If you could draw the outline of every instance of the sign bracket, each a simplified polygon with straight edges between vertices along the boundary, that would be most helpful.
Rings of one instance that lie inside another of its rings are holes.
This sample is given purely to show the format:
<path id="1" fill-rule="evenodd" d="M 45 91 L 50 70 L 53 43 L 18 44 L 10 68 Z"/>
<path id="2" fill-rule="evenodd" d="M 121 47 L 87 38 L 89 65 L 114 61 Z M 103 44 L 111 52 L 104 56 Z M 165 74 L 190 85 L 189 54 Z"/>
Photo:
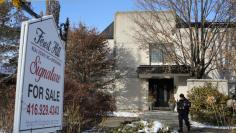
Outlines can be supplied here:
<path id="1" fill-rule="evenodd" d="M 70 25 L 69 22 L 69 18 L 67 18 L 65 23 L 61 23 L 59 27 L 58 25 L 59 32 L 61 33 L 59 33 L 61 40 L 63 40 L 65 42 L 65 46 L 66 48 L 68 34 L 69 26 Z M 21 0 L 19 0 L 19 1 L 21 5 L 23 10 L 24 10 L 32 16 L 36 18 L 41 18 L 41 16 L 36 13 L 27 5 L 31 4 L 28 2 L 24 2 Z"/>

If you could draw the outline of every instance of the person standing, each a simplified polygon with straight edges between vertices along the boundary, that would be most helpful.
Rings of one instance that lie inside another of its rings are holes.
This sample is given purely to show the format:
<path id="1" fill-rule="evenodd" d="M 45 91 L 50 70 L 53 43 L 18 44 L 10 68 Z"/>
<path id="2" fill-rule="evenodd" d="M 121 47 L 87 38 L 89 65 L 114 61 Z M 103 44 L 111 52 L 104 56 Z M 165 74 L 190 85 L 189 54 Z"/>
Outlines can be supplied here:
<path id="1" fill-rule="evenodd" d="M 187 130 L 190 131 L 190 124 L 188 116 L 189 114 L 189 110 L 191 106 L 191 102 L 187 99 L 185 98 L 184 94 L 180 94 L 180 99 L 177 103 L 177 108 L 179 123 L 179 130 L 177 131 L 182 132 L 183 132 L 183 119 L 185 122 L 186 127 L 187 125 Z"/>

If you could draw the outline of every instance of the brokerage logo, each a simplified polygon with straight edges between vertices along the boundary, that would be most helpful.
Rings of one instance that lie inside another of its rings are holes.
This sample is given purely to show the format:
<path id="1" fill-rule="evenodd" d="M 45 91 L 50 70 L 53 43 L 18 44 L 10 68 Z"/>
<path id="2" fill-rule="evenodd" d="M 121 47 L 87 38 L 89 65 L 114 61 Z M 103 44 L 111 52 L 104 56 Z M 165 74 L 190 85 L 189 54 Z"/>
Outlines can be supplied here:
<path id="1" fill-rule="evenodd" d="M 34 81 L 38 82 L 41 78 L 45 78 L 44 79 L 59 83 L 61 76 L 59 74 L 55 73 L 55 67 L 54 67 L 50 70 L 49 70 L 45 68 L 40 66 L 41 64 L 40 56 L 36 56 L 35 60 L 31 62 L 30 69 L 31 74 L 35 75 L 38 77 L 34 79 L 36 80 Z"/>
<path id="2" fill-rule="evenodd" d="M 36 37 L 34 37 L 34 43 L 40 46 L 49 52 L 50 52 L 58 57 L 60 57 L 60 55 L 61 47 L 60 47 L 58 42 L 54 41 L 47 41 L 45 38 L 46 33 L 40 28 L 37 28 L 36 31 Z"/>

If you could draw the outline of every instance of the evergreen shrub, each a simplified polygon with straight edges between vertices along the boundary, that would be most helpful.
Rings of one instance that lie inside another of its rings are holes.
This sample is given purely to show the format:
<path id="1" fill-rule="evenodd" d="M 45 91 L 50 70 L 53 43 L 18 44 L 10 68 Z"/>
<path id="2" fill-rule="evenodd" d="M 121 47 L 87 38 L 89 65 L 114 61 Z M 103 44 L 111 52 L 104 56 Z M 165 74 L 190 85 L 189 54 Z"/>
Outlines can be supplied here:
<path id="1" fill-rule="evenodd" d="M 226 103 L 229 98 L 223 94 L 218 91 L 216 87 L 211 84 L 205 84 L 207 85 L 196 87 L 195 87 L 189 92 L 188 97 L 191 103 L 190 113 L 191 117 L 192 120 L 213 125 L 221 126 L 224 125 L 228 125 L 231 123 L 232 119 L 232 113 L 231 109 L 227 107 Z"/>

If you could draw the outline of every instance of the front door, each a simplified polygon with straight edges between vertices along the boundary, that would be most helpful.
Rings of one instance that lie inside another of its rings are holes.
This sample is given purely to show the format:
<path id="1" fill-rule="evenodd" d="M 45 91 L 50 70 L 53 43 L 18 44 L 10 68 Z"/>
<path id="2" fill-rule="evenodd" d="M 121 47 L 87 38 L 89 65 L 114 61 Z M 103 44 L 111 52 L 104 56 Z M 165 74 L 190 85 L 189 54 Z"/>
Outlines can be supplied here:
<path id="1" fill-rule="evenodd" d="M 150 79 L 149 82 L 149 96 L 151 96 L 155 98 L 154 105 L 153 103 L 154 107 L 168 107 L 168 102 L 170 98 L 170 97 L 173 93 L 174 88 L 173 83 L 173 79 Z"/>

